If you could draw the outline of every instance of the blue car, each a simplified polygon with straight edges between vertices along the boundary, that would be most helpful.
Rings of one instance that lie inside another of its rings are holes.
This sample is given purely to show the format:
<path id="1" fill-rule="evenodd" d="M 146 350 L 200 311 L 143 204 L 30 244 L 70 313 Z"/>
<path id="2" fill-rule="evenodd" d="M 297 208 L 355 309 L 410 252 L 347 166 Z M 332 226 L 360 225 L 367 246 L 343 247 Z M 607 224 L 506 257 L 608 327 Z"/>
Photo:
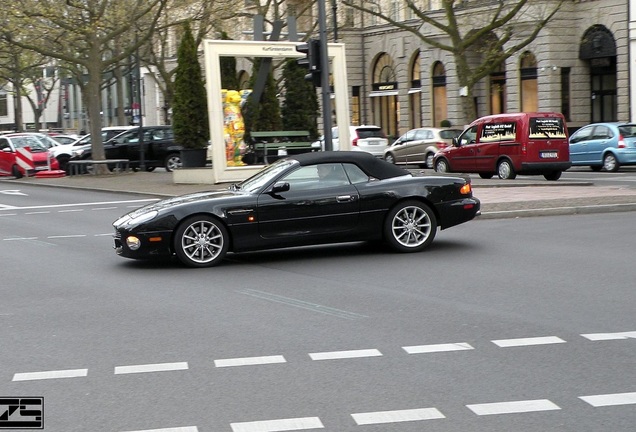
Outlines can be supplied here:
<path id="1" fill-rule="evenodd" d="M 583 127 L 570 136 L 569 143 L 570 160 L 573 166 L 589 166 L 595 171 L 605 170 L 609 172 L 615 172 L 623 165 L 636 165 L 636 124 L 626 123 L 595 123 Z"/>

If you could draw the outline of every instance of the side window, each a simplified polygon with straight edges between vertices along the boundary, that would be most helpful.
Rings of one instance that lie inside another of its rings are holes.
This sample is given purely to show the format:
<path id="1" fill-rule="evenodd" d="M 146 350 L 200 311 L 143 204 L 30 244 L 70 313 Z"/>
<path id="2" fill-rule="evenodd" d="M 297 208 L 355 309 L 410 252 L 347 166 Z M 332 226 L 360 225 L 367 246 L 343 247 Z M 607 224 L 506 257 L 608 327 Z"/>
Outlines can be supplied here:
<path id="1" fill-rule="evenodd" d="M 5 139 L 4 138 L 0 138 L 0 151 L 7 149 L 10 150 L 10 146 L 9 142 Z"/>
<path id="2" fill-rule="evenodd" d="M 351 183 L 356 184 L 365 183 L 369 181 L 369 176 L 360 169 L 357 165 L 351 164 L 344 164 L 344 168 L 347 175 Z"/>
<path id="3" fill-rule="evenodd" d="M 350 183 L 342 165 L 338 163 L 331 163 L 329 164 L 324 164 L 304 166 L 290 173 L 280 180 L 290 183 L 290 191 L 297 191 L 313 189 L 319 189 L 348 184 Z"/>
<path id="4" fill-rule="evenodd" d="M 475 143 L 477 134 L 478 125 L 476 125 L 468 129 L 458 138 L 458 142 L 460 146 L 462 145 L 471 144 Z"/>
<path id="5" fill-rule="evenodd" d="M 503 122 L 501 123 L 488 123 L 483 126 L 480 137 L 480 142 L 491 142 L 514 141 L 516 138 L 516 122 Z"/>
<path id="6" fill-rule="evenodd" d="M 572 136 L 572 137 L 570 141 L 571 143 L 575 143 L 588 140 L 590 139 L 593 127 L 585 127 L 575 132 Z"/>
<path id="7" fill-rule="evenodd" d="M 606 126 L 599 125 L 601 126 L 595 126 L 592 138 L 593 139 L 607 139 L 612 137 L 612 134 L 610 129 Z"/>

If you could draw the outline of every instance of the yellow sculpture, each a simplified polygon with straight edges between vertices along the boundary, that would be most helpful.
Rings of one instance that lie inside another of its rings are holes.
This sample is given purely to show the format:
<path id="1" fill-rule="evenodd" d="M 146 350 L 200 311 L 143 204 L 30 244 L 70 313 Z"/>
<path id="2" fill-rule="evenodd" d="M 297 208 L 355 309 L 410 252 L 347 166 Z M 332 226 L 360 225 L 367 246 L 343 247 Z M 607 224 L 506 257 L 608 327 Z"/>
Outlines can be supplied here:
<path id="1" fill-rule="evenodd" d="M 223 108 L 224 110 L 224 137 L 226 152 L 226 162 L 227 166 L 242 166 L 246 164 L 242 161 L 242 155 L 245 153 L 246 147 L 243 139 L 245 131 L 245 126 L 241 112 L 241 108 L 251 91 L 247 90 L 238 91 L 234 90 L 227 90 L 222 93 L 224 100 Z"/>

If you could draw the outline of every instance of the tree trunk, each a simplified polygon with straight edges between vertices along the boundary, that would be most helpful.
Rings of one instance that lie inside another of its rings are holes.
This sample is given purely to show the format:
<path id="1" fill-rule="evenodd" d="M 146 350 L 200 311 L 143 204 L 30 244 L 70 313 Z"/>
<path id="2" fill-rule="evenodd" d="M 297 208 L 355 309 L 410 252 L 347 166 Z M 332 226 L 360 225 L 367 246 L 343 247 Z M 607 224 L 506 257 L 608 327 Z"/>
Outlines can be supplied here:
<path id="1" fill-rule="evenodd" d="M 88 81 L 85 85 L 85 89 L 82 90 L 86 92 L 87 107 L 91 137 L 92 159 L 100 161 L 105 159 L 105 154 L 101 136 L 102 121 L 101 110 L 101 73 L 102 68 L 99 51 L 97 51 L 97 57 L 88 66 Z M 106 174 L 109 172 L 107 166 L 103 164 L 98 164 L 93 167 L 96 174 Z"/>

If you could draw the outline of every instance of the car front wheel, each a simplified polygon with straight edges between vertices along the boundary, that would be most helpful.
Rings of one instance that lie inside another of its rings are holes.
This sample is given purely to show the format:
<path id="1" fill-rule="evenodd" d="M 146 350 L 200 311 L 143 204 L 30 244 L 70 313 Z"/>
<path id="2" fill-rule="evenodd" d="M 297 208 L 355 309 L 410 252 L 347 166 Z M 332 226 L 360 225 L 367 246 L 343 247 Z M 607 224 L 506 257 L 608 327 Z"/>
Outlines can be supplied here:
<path id="1" fill-rule="evenodd" d="M 499 162 L 497 169 L 499 178 L 505 180 L 512 180 L 516 178 L 516 174 L 514 168 L 509 160 L 503 160 Z"/>
<path id="2" fill-rule="evenodd" d="M 176 231 L 174 239 L 174 246 L 175 252 L 179 260 L 188 267 L 210 267 L 219 264 L 226 254 L 229 246 L 229 235 L 224 225 L 220 221 L 210 216 L 202 215 L 198 215 L 189 218 L 184 221 Z"/>
<path id="3" fill-rule="evenodd" d="M 395 164 L 395 158 L 393 154 L 391 153 L 387 153 L 384 158 L 386 162 L 388 162 L 392 164 Z"/>
<path id="4" fill-rule="evenodd" d="M 435 165 L 435 171 L 437 172 L 446 173 L 450 172 L 449 166 L 447 161 L 444 159 L 439 159 Z"/>
<path id="5" fill-rule="evenodd" d="M 437 223 L 435 215 L 431 209 L 425 204 L 415 201 L 407 201 L 399 204 L 390 211 L 386 220 L 384 230 L 385 239 L 392 248 L 399 252 L 418 252 L 429 246 L 432 242 L 436 234 L 437 228 Z"/>
<path id="6" fill-rule="evenodd" d="M 172 153 L 167 156 L 165 160 L 164 166 L 167 172 L 171 172 L 175 169 L 180 168 L 182 165 L 181 156 L 177 153 Z"/>

